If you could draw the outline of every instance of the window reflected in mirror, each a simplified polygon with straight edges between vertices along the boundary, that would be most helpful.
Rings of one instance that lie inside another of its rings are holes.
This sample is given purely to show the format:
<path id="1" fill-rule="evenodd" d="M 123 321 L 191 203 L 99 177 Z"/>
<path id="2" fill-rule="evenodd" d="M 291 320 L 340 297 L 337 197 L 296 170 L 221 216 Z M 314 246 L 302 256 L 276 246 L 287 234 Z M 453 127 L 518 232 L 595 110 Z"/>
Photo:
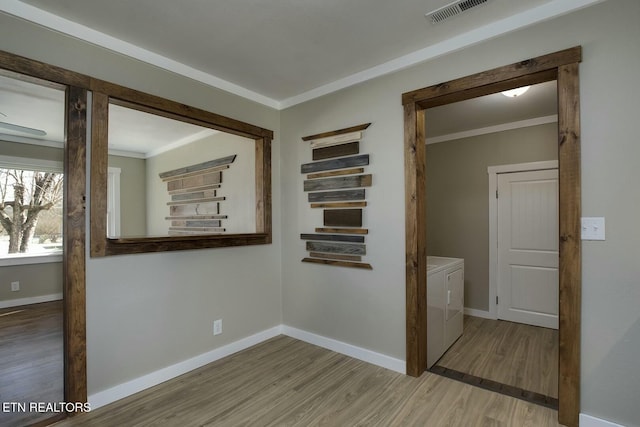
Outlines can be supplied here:
<path id="1" fill-rule="evenodd" d="M 65 133 L 65 86 L 4 70 L 0 70 L 0 276 L 3 280 L 0 290 L 0 394 L 4 407 L 0 414 L 0 426 L 31 425 L 56 416 L 52 410 L 36 411 L 28 406 L 30 402 L 54 403 L 64 401 L 63 300 L 63 215 L 62 210 L 63 190 L 63 169 Z"/>
<path id="2" fill-rule="evenodd" d="M 252 139 L 130 108 L 109 102 L 108 122 L 107 234 L 108 238 L 239 234 L 256 232 L 255 143 Z"/>

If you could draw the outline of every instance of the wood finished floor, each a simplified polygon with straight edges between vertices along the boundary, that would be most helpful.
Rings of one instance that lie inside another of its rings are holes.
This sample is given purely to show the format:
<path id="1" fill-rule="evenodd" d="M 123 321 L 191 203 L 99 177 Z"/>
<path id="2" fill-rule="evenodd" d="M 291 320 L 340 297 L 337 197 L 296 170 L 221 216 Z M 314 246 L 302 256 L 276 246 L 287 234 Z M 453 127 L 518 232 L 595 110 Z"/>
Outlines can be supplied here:
<path id="1" fill-rule="evenodd" d="M 428 373 L 414 379 L 286 336 L 280 336 L 104 407 L 60 422 L 56 427 L 79 426 L 122 427 L 145 426 L 306 426 L 456 426 L 500 426 L 535 427 L 558 426 L 556 411 Z"/>
<path id="2" fill-rule="evenodd" d="M 551 329 L 498 320 L 483 319 L 471 316 L 464 316 L 464 334 L 443 356 L 436 365 L 484 378 L 555 398 L 558 398 L 558 331 Z"/>
<path id="3" fill-rule="evenodd" d="M 63 367 L 62 300 L 45 303 L 0 309 L 0 402 L 59 402 L 63 400 Z M 20 427 L 39 420 L 48 418 L 52 414 L 24 413 L 3 413 L 0 409 L 0 425 L 4 427 Z"/>

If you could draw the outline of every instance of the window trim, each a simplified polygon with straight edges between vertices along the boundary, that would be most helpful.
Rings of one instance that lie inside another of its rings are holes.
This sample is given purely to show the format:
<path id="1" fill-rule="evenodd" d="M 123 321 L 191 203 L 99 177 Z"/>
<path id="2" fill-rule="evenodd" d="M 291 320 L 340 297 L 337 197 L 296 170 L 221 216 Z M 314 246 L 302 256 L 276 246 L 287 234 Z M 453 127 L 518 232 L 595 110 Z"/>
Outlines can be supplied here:
<path id="1" fill-rule="evenodd" d="M 111 238 L 113 237 L 118 238 L 121 234 L 121 206 L 120 182 L 121 168 L 115 167 L 108 167 L 107 204 L 107 235 Z"/>
<path id="2" fill-rule="evenodd" d="M 51 263 L 58 263 L 63 261 L 63 255 L 61 250 L 59 253 L 45 254 L 47 255 L 37 254 L 21 254 L 17 256 L 13 255 L 8 257 L 0 257 L 0 267 L 6 267 L 24 265 L 46 264 Z"/>
<path id="3" fill-rule="evenodd" d="M 10 156 L 0 155 L 0 168 L 8 169 L 35 170 L 47 172 L 52 172 L 63 173 L 63 161 L 49 160 L 25 157 Z"/>

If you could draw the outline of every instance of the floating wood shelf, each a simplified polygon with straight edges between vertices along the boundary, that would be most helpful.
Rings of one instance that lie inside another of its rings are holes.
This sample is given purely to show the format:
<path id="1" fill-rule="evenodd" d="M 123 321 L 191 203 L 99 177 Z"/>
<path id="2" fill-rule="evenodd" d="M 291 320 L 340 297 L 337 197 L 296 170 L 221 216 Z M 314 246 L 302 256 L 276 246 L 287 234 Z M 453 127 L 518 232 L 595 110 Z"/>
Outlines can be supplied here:
<path id="1" fill-rule="evenodd" d="M 307 241 L 306 246 L 307 250 L 311 252 L 312 251 L 329 253 L 338 254 L 361 255 L 366 255 L 366 246 L 363 244 L 339 243 L 329 243 L 323 242 Z"/>
<path id="2" fill-rule="evenodd" d="M 360 175 L 336 177 L 331 178 L 308 180 L 304 181 L 304 191 L 312 191 L 325 190 L 349 188 L 358 188 L 371 186 L 372 181 L 372 177 L 369 173 L 368 175 Z"/>
<path id="3" fill-rule="evenodd" d="M 316 233 L 303 233 L 299 236 L 306 241 L 306 249 L 309 253 L 309 257 L 305 257 L 301 262 L 365 269 L 373 269 L 370 264 L 362 262 L 362 257 L 366 255 L 365 237 L 368 233 L 368 229 L 362 228 L 363 218 L 363 208 L 367 206 L 365 188 L 372 186 L 372 174 L 365 174 L 365 166 L 369 165 L 369 155 L 360 153 L 363 131 L 369 127 L 370 123 L 308 136 L 301 139 L 311 144 L 313 162 L 301 164 L 301 173 L 308 175 L 303 183 L 303 190 L 308 193 L 308 199 L 311 208 L 323 208 L 323 227 L 314 228 Z"/>
<path id="4" fill-rule="evenodd" d="M 317 252 L 310 252 L 310 257 L 313 258 L 331 259 L 336 260 L 342 260 L 359 262 L 362 260 L 362 256 L 358 255 L 347 255 L 333 254 L 329 254 Z"/>
<path id="5" fill-rule="evenodd" d="M 223 197 L 212 197 L 208 198 L 197 199 L 187 200 L 177 201 L 167 202 L 167 206 L 186 205 L 199 204 L 209 202 L 223 201 L 227 198 Z"/>
<path id="6" fill-rule="evenodd" d="M 356 228 L 316 228 L 315 231 L 317 233 L 332 233 L 353 234 L 368 234 L 368 229 Z"/>
<path id="7" fill-rule="evenodd" d="M 171 220 L 171 226 L 176 227 L 210 227 L 221 228 L 221 220 Z"/>
<path id="8" fill-rule="evenodd" d="M 320 139 L 325 138 L 329 138 L 334 136 L 356 132 L 362 131 L 367 129 L 372 123 L 367 123 L 365 124 L 359 125 L 342 129 L 317 134 L 304 137 L 301 139 L 306 142 Z"/>
<path id="9" fill-rule="evenodd" d="M 167 181 L 168 191 L 183 190 L 188 189 L 191 191 L 192 187 L 197 187 L 216 184 L 220 184 L 222 181 L 222 171 L 217 171 L 204 174 Z"/>
<path id="10" fill-rule="evenodd" d="M 178 194 L 189 193 L 197 191 L 209 190 L 214 189 L 219 189 L 221 186 L 221 184 L 212 184 L 210 185 L 206 185 L 198 187 L 194 187 L 169 191 L 168 192 L 169 195 L 174 195 Z"/>
<path id="11" fill-rule="evenodd" d="M 309 163 L 301 165 L 301 173 L 306 173 L 323 171 L 327 170 L 342 169 L 357 166 L 364 166 L 369 164 L 369 155 L 367 154 L 340 158 Z"/>
<path id="12" fill-rule="evenodd" d="M 365 189 L 359 189 L 355 190 L 332 191 L 313 193 L 309 193 L 308 198 L 309 202 L 327 202 L 334 201 L 357 200 L 365 200 Z"/>
<path id="13" fill-rule="evenodd" d="M 315 263 L 329 265 L 349 267 L 367 269 L 371 270 L 372 268 L 371 264 L 365 263 L 351 262 L 326 259 L 304 258 L 301 262 Z"/>
<path id="14" fill-rule="evenodd" d="M 231 164 L 236 158 L 236 154 L 164 172 L 159 174 L 160 179 L 167 183 L 167 190 L 171 200 L 166 203 L 169 207 L 169 216 L 164 219 L 170 221 L 169 234 L 173 236 L 180 235 L 218 234 L 226 231 L 222 224 L 222 220 L 227 219 L 228 215 L 220 215 L 220 202 L 225 201 L 226 196 L 219 196 L 217 192 L 221 188 L 223 170 L 229 169 Z"/>
<path id="15" fill-rule="evenodd" d="M 318 203 L 310 203 L 311 208 L 337 208 L 360 207 L 366 207 L 368 202 L 362 201 L 358 202 L 340 202 Z"/>
<path id="16" fill-rule="evenodd" d="M 331 158 L 340 157 L 351 155 L 359 153 L 359 144 L 358 140 L 353 142 L 320 148 L 312 149 L 312 160 L 319 160 Z"/>
<path id="17" fill-rule="evenodd" d="M 217 159 L 181 168 L 165 172 L 159 174 L 160 178 L 164 180 L 175 179 L 176 177 L 196 172 L 201 174 L 208 169 L 232 163 L 235 159 L 236 155 L 226 157 Z"/>
<path id="18" fill-rule="evenodd" d="M 347 227 L 362 227 L 362 209 L 328 209 L 324 211 L 324 226 Z"/>
<path id="19" fill-rule="evenodd" d="M 176 231 L 196 233 L 220 233 L 225 231 L 225 228 L 215 227 L 169 227 L 169 231 Z"/>
<path id="20" fill-rule="evenodd" d="M 227 215 L 185 215 L 183 216 L 178 215 L 172 216 L 171 216 L 163 218 L 166 220 L 196 220 L 217 219 L 227 219 Z"/>
<path id="21" fill-rule="evenodd" d="M 364 243 L 364 236 L 356 235 L 325 234 L 305 234 L 301 234 L 301 239 L 306 240 L 332 241 L 350 242 L 357 243 Z"/>
<path id="22" fill-rule="evenodd" d="M 347 175 L 360 174 L 364 172 L 364 168 L 353 168 L 351 169 L 347 169 L 335 171 L 323 172 L 311 174 L 307 175 L 307 179 L 313 179 L 327 177 Z"/>

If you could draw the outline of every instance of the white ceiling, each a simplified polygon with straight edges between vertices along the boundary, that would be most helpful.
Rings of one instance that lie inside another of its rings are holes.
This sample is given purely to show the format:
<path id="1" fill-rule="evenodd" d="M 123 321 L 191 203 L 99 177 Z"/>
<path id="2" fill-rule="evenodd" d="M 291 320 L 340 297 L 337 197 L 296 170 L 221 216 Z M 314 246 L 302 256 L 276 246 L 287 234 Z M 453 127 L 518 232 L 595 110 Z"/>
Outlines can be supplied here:
<path id="1" fill-rule="evenodd" d="M 468 131 L 513 124 L 522 127 L 524 121 L 545 118 L 547 122 L 555 120 L 557 113 L 557 87 L 556 80 L 531 86 L 526 93 L 514 98 L 507 97 L 499 93 L 489 95 L 464 101 L 432 108 L 426 110 L 427 138 L 431 138 L 455 135 Z"/>
<path id="2" fill-rule="evenodd" d="M 451 0 L 321 0 L 235 0 L 231 1 L 115 0 L 3 0 L 0 5 L 4 12 L 185 75 L 276 108 L 282 108 L 446 53 L 598 2 L 603 0 L 493 0 L 439 24 L 431 24 L 423 14 L 448 4 Z"/>
<path id="3" fill-rule="evenodd" d="M 22 76 L 9 72 L 1 72 L 0 77 L 0 140 L 58 147 L 62 147 L 65 136 L 65 91 L 47 82 Z M 141 158 L 147 158 L 192 142 L 205 138 L 219 132 L 215 130 L 111 104 L 109 108 L 109 153 Z"/>
<path id="4" fill-rule="evenodd" d="M 119 154 L 132 157 L 148 158 L 192 142 L 202 139 L 219 132 L 215 130 L 127 108 L 116 105 L 109 104 L 109 126 L 108 130 L 109 142 L 109 150 L 111 154 Z"/>
<path id="5" fill-rule="evenodd" d="M 448 4 L 451 0 L 405 0 L 398 2 L 383 0 L 296 0 L 173 1 L 165 0 L 21 0 L 3 0 L 0 5 L 2 11 L 175 72 L 275 108 L 280 109 L 406 67 L 507 32 L 597 3 L 604 0 L 493 0 L 442 23 L 432 24 L 423 14 Z M 556 114 L 555 83 L 534 86 L 525 96 L 514 99 L 494 95 L 428 110 L 427 114 L 429 138 Z M 116 110 L 117 122 L 126 124 L 120 129 L 110 129 L 110 144 L 144 158 L 159 151 L 159 141 L 176 144 L 197 138 L 204 128 L 184 126 L 170 129 L 136 113 Z M 0 113 L 14 117 L 20 115 L 16 109 L 29 105 L 31 114 L 21 119 L 24 126 L 47 129 L 48 135 L 39 139 L 63 141 L 62 118 L 47 114 L 52 105 L 25 100 L 24 96 L 46 97 L 45 92 L 37 93 L 26 89 L 22 99 L 4 96 L 16 91 L 15 83 L 0 79 Z M 137 140 L 137 146 L 124 144 L 128 141 Z M 0 114 L 0 121 L 12 121 Z"/>
<path id="6" fill-rule="evenodd" d="M 0 139 L 13 140 L 21 138 L 32 138 L 42 141 L 57 143 L 64 141 L 64 111 L 65 94 L 64 90 L 52 87 L 49 83 L 33 79 L 29 82 L 13 78 L 13 73 L 7 73 L 3 72 L 0 76 Z M 12 126 L 17 126 L 45 132 L 45 135 L 35 135 L 30 132 Z M 5 122 L 9 126 L 4 126 Z"/>
<path id="7" fill-rule="evenodd" d="M 485 129 L 485 133 L 504 129 L 505 124 L 520 127 L 527 125 L 523 121 L 534 119 L 534 124 L 540 124 L 540 117 L 552 122 L 557 112 L 556 81 L 533 85 L 525 94 L 515 98 L 508 98 L 499 93 L 456 103 L 428 109 L 426 113 L 428 142 L 438 142 L 470 135 L 460 133 Z M 0 74 L 0 139 L 17 142 L 61 146 L 64 140 L 64 91 L 45 82 L 30 78 L 25 81 L 12 73 Z M 142 158 L 147 158 L 217 133 L 215 130 L 111 104 L 109 108 L 109 149 L 111 154 Z M 44 131 L 44 136 L 32 135 L 28 131 L 14 130 L 4 127 L 3 123 Z M 504 127 L 498 129 L 491 128 L 499 125 Z"/>

